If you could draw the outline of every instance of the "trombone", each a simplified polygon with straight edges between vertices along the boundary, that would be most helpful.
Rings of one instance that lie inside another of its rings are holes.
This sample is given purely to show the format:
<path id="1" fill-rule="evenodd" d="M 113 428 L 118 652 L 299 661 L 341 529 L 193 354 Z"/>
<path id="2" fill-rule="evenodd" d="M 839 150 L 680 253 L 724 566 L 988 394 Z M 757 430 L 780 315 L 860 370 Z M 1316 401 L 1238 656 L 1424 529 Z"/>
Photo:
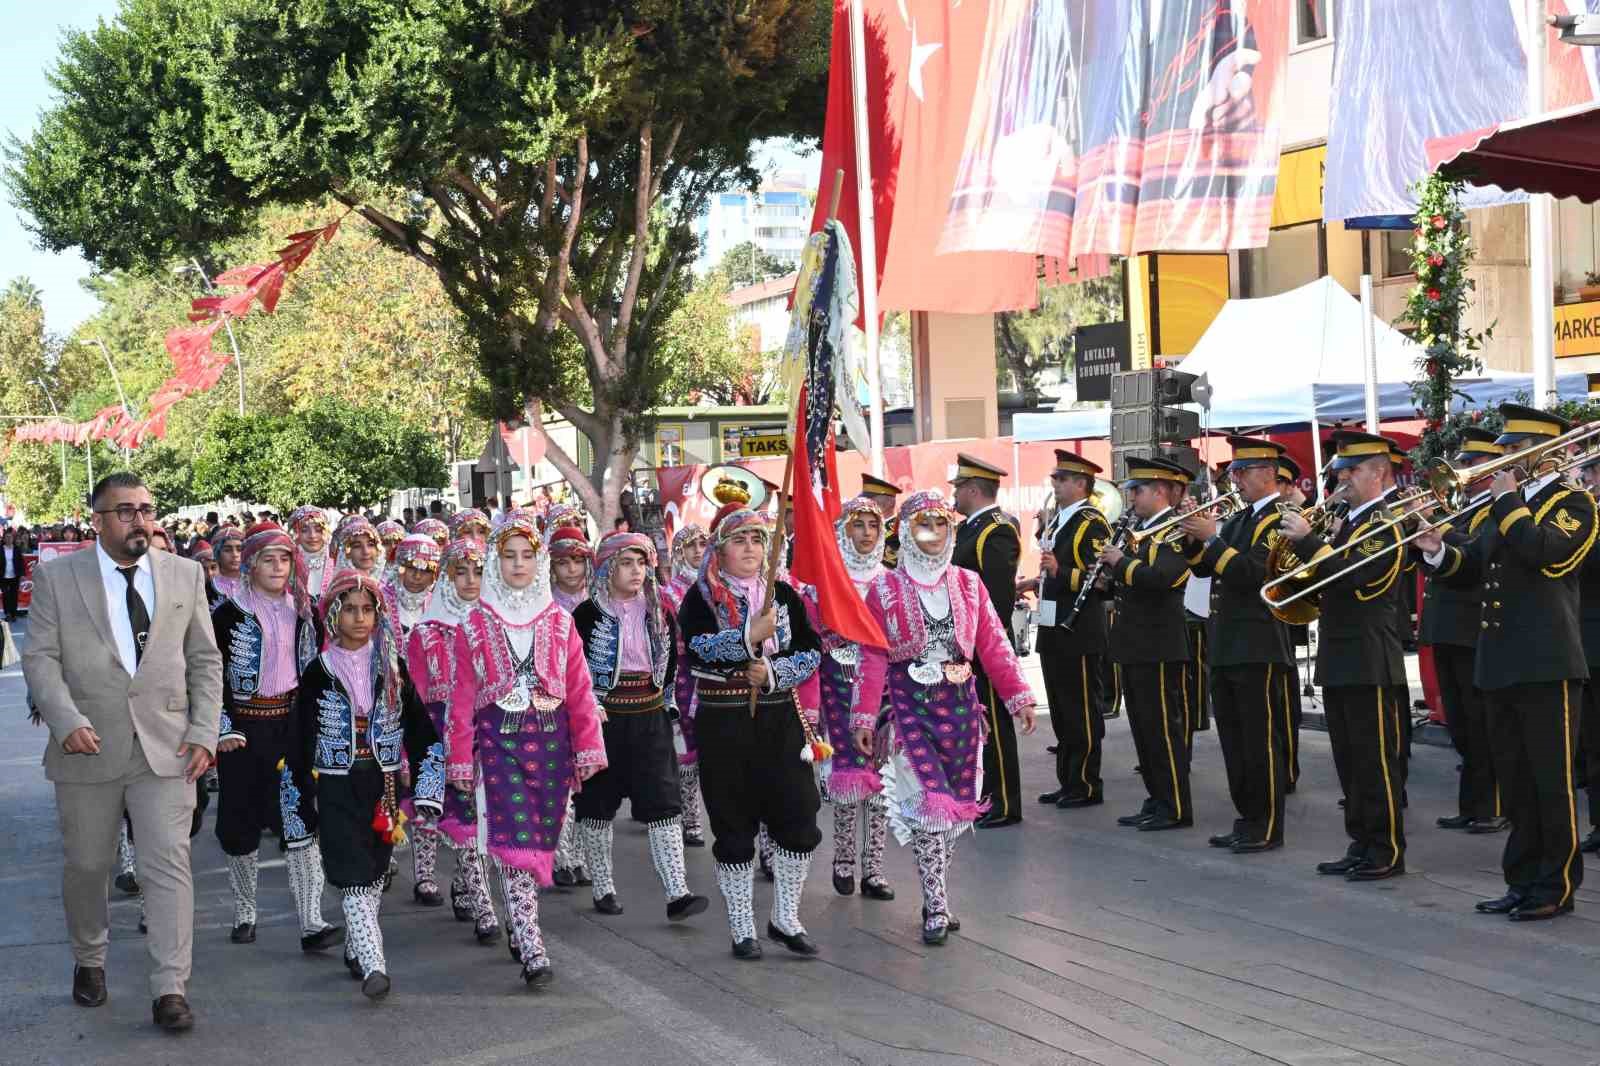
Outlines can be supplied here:
<path id="1" fill-rule="evenodd" d="M 1541 476 L 1566 473 L 1600 456 L 1600 422 L 1591 422 L 1524 451 L 1501 456 L 1477 465 L 1458 469 L 1439 459 L 1430 468 L 1428 489 L 1438 504 L 1455 508 L 1437 522 L 1424 519 L 1414 532 L 1370 555 L 1366 555 L 1337 574 L 1330 575 L 1274 599 L 1267 594 L 1276 586 L 1293 578 L 1304 578 L 1316 564 L 1307 563 L 1262 586 L 1261 599 L 1273 608 L 1283 608 L 1321 590 L 1344 575 L 1403 549 L 1425 534 L 1447 524 L 1454 524 L 1492 500 L 1492 493 L 1486 490 L 1466 499 L 1466 489 L 1471 484 L 1509 470 L 1520 472 L 1519 486 Z M 1392 528 L 1431 506 L 1426 504 L 1368 533 L 1374 535 Z M 1577 444 L 1585 444 L 1584 449 L 1562 459 L 1559 453 Z M 1353 540 L 1334 550 L 1340 554 L 1359 541 Z"/>
<path id="2" fill-rule="evenodd" d="M 1215 510 L 1214 518 L 1220 521 L 1230 516 L 1242 507 L 1244 502 L 1239 492 L 1234 491 L 1223 496 L 1200 505 L 1190 510 L 1179 513 L 1149 528 L 1134 531 L 1130 535 L 1130 545 L 1136 546 L 1148 538 L 1159 535 L 1176 526 L 1189 517 Z"/>

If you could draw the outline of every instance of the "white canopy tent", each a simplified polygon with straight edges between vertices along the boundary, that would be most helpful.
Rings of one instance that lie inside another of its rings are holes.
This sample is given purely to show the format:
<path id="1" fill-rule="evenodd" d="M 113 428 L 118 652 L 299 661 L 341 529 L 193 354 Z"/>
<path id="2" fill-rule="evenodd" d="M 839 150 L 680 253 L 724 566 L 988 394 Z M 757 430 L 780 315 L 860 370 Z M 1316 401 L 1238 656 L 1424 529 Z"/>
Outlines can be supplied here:
<path id="1" fill-rule="evenodd" d="M 1214 393 L 1208 428 L 1221 429 L 1362 420 L 1365 416 L 1363 332 L 1366 317 L 1358 300 L 1328 276 L 1272 298 L 1228 300 L 1181 366 L 1183 372 L 1207 375 Z M 1416 378 L 1420 346 L 1381 320 L 1374 322 L 1379 418 L 1411 418 L 1417 415 L 1409 384 Z M 1015 414 L 1012 435 L 1019 441 L 1058 440 L 1104 437 L 1109 434 L 1110 408 Z M 1483 378 L 1463 379 L 1457 385 L 1470 400 L 1456 399 L 1456 409 L 1487 408 L 1533 391 L 1533 375 L 1488 371 Z M 1561 399 L 1581 399 L 1588 393 L 1587 374 L 1560 375 L 1556 383 Z"/>

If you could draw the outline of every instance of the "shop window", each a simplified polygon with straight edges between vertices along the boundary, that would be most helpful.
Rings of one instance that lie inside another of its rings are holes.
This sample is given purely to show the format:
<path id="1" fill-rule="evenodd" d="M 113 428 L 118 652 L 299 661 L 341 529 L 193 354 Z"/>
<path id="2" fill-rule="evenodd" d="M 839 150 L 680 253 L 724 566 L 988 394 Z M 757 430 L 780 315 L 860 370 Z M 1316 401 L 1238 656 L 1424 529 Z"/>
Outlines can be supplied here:
<path id="1" fill-rule="evenodd" d="M 1267 247 L 1247 250 L 1240 253 L 1240 281 L 1243 295 L 1248 298 L 1260 298 L 1276 295 L 1312 282 L 1326 273 L 1323 226 L 1319 222 L 1271 230 Z"/>
<path id="2" fill-rule="evenodd" d="M 1385 278 L 1408 277 L 1415 275 L 1412 250 L 1415 239 L 1413 232 L 1409 230 L 1381 230 L 1383 251 L 1382 260 L 1383 275 Z"/>
<path id="3" fill-rule="evenodd" d="M 1295 0 L 1294 4 L 1296 15 L 1296 45 L 1306 45 L 1325 40 L 1331 37 L 1332 33 L 1333 0 Z"/>

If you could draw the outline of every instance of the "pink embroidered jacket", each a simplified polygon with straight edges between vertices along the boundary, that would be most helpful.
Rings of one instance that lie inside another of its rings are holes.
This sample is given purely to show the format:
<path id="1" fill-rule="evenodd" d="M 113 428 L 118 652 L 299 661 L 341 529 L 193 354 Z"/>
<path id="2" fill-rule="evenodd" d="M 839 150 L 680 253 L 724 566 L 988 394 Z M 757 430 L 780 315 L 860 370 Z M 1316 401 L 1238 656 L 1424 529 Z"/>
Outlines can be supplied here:
<path id="1" fill-rule="evenodd" d="M 452 781 L 472 780 L 476 712 L 504 698 L 515 687 L 515 670 L 502 621 L 490 606 L 479 603 L 456 630 L 453 651 L 453 689 L 450 695 L 447 735 L 447 778 Z M 562 701 L 562 709 L 567 717 L 575 767 L 608 765 L 598 709 L 581 638 L 569 614 L 553 602 L 534 618 L 533 656 L 535 673 L 545 693 Z"/>
<path id="2" fill-rule="evenodd" d="M 406 643 L 406 664 L 409 675 L 424 704 L 448 703 L 452 691 L 454 644 L 457 627 L 436 619 L 421 622 L 414 627 Z"/>
<path id="3" fill-rule="evenodd" d="M 978 662 L 1013 716 L 1034 705 L 1035 698 L 978 574 L 951 565 L 943 577 L 949 596 L 958 651 L 965 660 Z M 867 606 L 882 628 L 891 646 L 886 650 L 862 646 L 855 706 L 880 707 L 889 666 L 912 662 L 922 656 L 928 642 L 916 587 L 908 576 L 897 570 L 885 572 L 872 583 L 866 597 Z"/>

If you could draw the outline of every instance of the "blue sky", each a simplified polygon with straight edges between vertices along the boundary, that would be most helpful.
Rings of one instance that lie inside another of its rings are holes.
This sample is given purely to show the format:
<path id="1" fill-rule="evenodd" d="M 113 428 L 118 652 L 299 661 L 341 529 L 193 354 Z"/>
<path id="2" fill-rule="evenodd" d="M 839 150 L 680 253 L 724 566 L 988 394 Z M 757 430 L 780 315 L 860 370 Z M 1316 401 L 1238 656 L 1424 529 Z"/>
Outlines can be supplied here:
<path id="1" fill-rule="evenodd" d="M 53 65 L 64 28 L 91 28 L 99 18 L 111 18 L 118 9 L 117 0 L 55 0 L 46 6 L 31 0 L 0 0 L 0 131 L 26 139 L 32 133 L 40 111 L 50 103 L 51 90 L 45 72 Z M 25 274 L 43 291 L 48 327 L 63 334 L 94 312 L 97 302 L 78 285 L 89 273 L 89 265 L 74 253 L 56 254 L 37 251 L 13 204 L 0 192 L 0 285 L 16 276 Z"/>

